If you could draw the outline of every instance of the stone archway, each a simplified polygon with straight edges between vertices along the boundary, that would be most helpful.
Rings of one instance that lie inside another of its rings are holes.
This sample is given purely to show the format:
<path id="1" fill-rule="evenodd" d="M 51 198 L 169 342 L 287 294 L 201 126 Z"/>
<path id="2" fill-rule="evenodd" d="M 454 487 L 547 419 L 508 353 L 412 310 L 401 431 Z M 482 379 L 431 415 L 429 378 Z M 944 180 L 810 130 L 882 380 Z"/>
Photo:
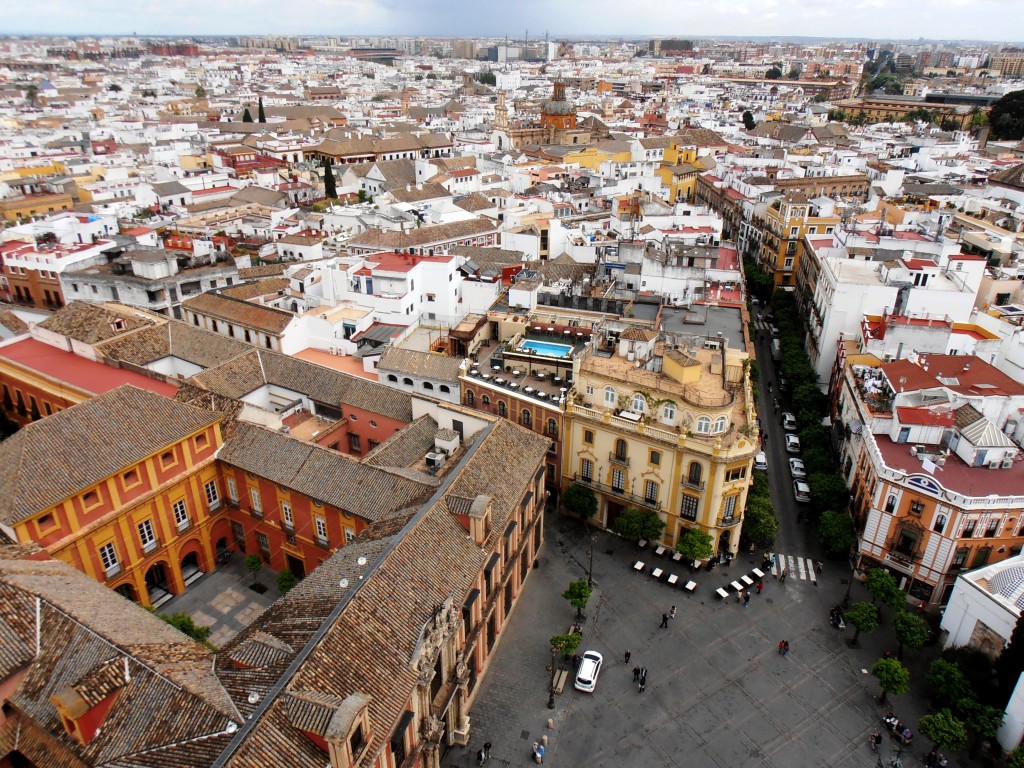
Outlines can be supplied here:
<path id="1" fill-rule="evenodd" d="M 165 561 L 157 561 L 150 566 L 145 575 L 145 583 L 150 605 L 156 607 L 169 600 L 174 596 L 173 589 L 170 579 L 169 566 Z"/>
<path id="2" fill-rule="evenodd" d="M 139 602 L 138 592 L 133 584 L 129 582 L 125 582 L 114 588 L 114 591 L 121 595 L 123 597 L 134 602 Z"/>

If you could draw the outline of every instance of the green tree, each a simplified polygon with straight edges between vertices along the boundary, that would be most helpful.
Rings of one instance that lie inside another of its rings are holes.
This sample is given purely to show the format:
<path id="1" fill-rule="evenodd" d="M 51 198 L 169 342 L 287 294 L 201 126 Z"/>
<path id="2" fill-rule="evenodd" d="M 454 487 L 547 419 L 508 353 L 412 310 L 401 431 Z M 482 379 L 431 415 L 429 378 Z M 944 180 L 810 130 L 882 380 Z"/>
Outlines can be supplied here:
<path id="1" fill-rule="evenodd" d="M 245 562 L 246 568 L 253 574 L 254 580 L 254 585 L 260 585 L 258 574 L 263 566 L 263 559 L 258 555 L 254 554 L 246 557 Z"/>
<path id="2" fill-rule="evenodd" d="M 550 645 L 556 652 L 564 657 L 568 657 L 573 655 L 579 647 L 583 636 L 579 633 L 572 633 L 552 636 L 549 641 Z"/>
<path id="3" fill-rule="evenodd" d="M 337 192 L 335 179 L 333 173 L 332 162 L 326 158 L 323 160 L 324 176 L 324 180 L 325 196 L 330 199 L 337 198 Z"/>
<path id="4" fill-rule="evenodd" d="M 259 123 L 267 123 L 266 118 L 262 96 L 260 96 L 258 100 L 258 119 L 257 117 Z"/>
<path id="5" fill-rule="evenodd" d="M 860 634 L 864 632 L 870 633 L 877 627 L 879 618 L 877 607 L 871 603 L 859 602 L 854 604 L 846 611 L 845 620 L 855 627 L 855 633 L 849 643 L 851 647 L 857 647 Z"/>
<path id="6" fill-rule="evenodd" d="M 773 66 L 765 73 L 765 78 L 769 80 L 777 80 L 781 78 L 783 74 L 781 68 L 778 66 Z"/>
<path id="7" fill-rule="evenodd" d="M 808 477 L 807 481 L 810 488 L 811 503 L 815 509 L 845 508 L 849 497 L 849 493 L 845 483 L 839 475 L 832 473 L 812 472 Z M 834 550 L 841 553 L 845 550 Z"/>
<path id="8" fill-rule="evenodd" d="M 289 570 L 284 570 L 279 572 L 276 579 L 277 588 L 282 594 L 286 594 L 288 592 L 296 585 L 297 581 L 296 575 Z"/>
<path id="9" fill-rule="evenodd" d="M 572 581 L 566 591 L 561 595 L 577 610 L 576 620 L 579 621 L 583 619 L 583 612 L 592 593 L 592 588 L 585 579 Z"/>
<path id="10" fill-rule="evenodd" d="M 926 621 L 920 617 L 903 609 L 896 616 L 893 623 L 893 628 L 898 642 L 897 659 L 902 660 L 904 646 L 912 650 L 918 650 L 924 646 L 930 635 L 930 628 Z"/>
<path id="11" fill-rule="evenodd" d="M 598 506 L 597 499 L 592 489 L 578 484 L 572 484 L 562 496 L 562 505 L 567 512 L 584 520 L 588 520 L 596 514 Z"/>
<path id="12" fill-rule="evenodd" d="M 905 603 L 905 596 L 892 574 L 882 568 L 872 568 L 866 574 L 864 584 L 872 596 L 872 603 L 877 605 L 879 600 L 884 604 L 895 609 L 901 609 Z"/>
<path id="13" fill-rule="evenodd" d="M 966 729 L 964 723 L 955 717 L 947 707 L 936 713 L 923 716 L 919 721 L 919 731 L 931 740 L 935 748 L 949 751 L 958 750 L 965 746 L 967 739 Z"/>
<path id="14" fill-rule="evenodd" d="M 38 104 L 38 96 L 39 88 L 34 84 L 29 84 L 25 89 L 24 96 L 25 100 L 33 107 Z"/>
<path id="15" fill-rule="evenodd" d="M 825 549 L 827 554 L 833 557 L 840 557 L 848 554 L 856 539 L 853 520 L 848 514 L 827 510 L 821 515 L 817 528 L 818 539 Z"/>
<path id="16" fill-rule="evenodd" d="M 688 529 L 680 535 L 675 547 L 676 551 L 682 554 L 685 561 L 699 561 L 709 559 L 714 554 L 713 541 L 709 534 L 695 529 Z"/>
<path id="17" fill-rule="evenodd" d="M 1024 668 L 1024 613 L 1017 620 L 1008 643 L 1004 648 L 995 663 L 996 678 L 999 682 L 999 701 L 1004 707 L 1008 702 Z"/>
<path id="18" fill-rule="evenodd" d="M 142 90 L 140 95 L 144 98 L 157 98 L 157 92 L 155 89 L 147 88 Z"/>
<path id="19" fill-rule="evenodd" d="M 206 98 L 207 94 L 206 89 L 202 85 L 198 85 L 195 89 L 194 93 L 196 98 L 201 99 Z"/>
<path id="20" fill-rule="evenodd" d="M 742 119 L 744 126 L 748 131 L 754 129 L 756 125 L 756 122 L 751 111 L 746 109 L 742 114 Z"/>
<path id="21" fill-rule="evenodd" d="M 163 614 L 159 615 L 162 620 L 188 636 L 200 642 L 206 641 L 211 632 L 211 628 L 208 626 L 197 625 L 193 619 L 189 614 L 182 612 L 167 615 Z"/>
<path id="22" fill-rule="evenodd" d="M 969 752 L 971 757 L 976 756 L 983 739 L 994 739 L 1005 718 L 1005 711 L 996 707 L 984 705 L 972 700 L 964 700 L 956 713 L 962 717 L 967 730 L 974 735 Z"/>
<path id="23" fill-rule="evenodd" d="M 660 538 L 666 525 L 656 513 L 646 510 L 642 511 L 634 508 L 628 508 L 617 517 L 613 525 L 613 530 L 624 538 L 632 540 L 656 540 Z"/>
<path id="24" fill-rule="evenodd" d="M 1024 743 L 1015 748 L 1008 757 L 1006 764 L 1006 768 L 1024 768 Z"/>
<path id="25" fill-rule="evenodd" d="M 800 65 L 794 65 L 789 71 L 787 77 L 791 80 L 795 80 L 799 79 L 802 72 Z"/>
<path id="26" fill-rule="evenodd" d="M 770 500 L 764 497 L 752 496 L 748 494 L 748 498 L 743 521 L 742 535 L 745 540 L 758 546 L 763 545 L 775 537 L 778 527 L 778 522 L 776 514 Z"/>
<path id="27" fill-rule="evenodd" d="M 248 107 L 246 107 L 243 112 L 242 121 L 244 123 L 250 123 L 254 122 Z"/>
<path id="28" fill-rule="evenodd" d="M 883 658 L 875 662 L 871 669 L 871 674 L 878 680 L 881 692 L 878 700 L 878 704 L 885 704 L 888 695 L 901 695 L 909 690 L 909 671 L 898 660 L 890 658 Z"/>
<path id="29" fill-rule="evenodd" d="M 958 665 L 941 657 L 930 664 L 926 678 L 931 694 L 932 701 L 939 706 L 954 706 L 959 702 L 972 696 L 971 688 Z"/>
<path id="30" fill-rule="evenodd" d="M 1024 90 L 1016 90 L 1005 95 L 992 104 L 988 117 L 993 139 L 1016 140 L 1024 139 Z"/>
<path id="31" fill-rule="evenodd" d="M 494 72 L 489 71 L 485 71 L 477 74 L 475 79 L 479 82 L 486 85 L 492 86 L 496 86 L 496 76 Z"/>

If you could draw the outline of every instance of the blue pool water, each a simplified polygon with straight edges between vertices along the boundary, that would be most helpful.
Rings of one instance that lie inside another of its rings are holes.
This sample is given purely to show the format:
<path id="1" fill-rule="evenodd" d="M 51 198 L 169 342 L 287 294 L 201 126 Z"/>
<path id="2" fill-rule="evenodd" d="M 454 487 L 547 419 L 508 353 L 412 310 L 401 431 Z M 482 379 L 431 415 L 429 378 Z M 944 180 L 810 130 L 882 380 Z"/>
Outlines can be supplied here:
<path id="1" fill-rule="evenodd" d="M 532 350 L 538 354 L 560 358 L 571 356 L 573 349 L 572 345 L 553 343 L 533 340 L 529 340 L 522 343 L 521 349 L 528 350 Z"/>

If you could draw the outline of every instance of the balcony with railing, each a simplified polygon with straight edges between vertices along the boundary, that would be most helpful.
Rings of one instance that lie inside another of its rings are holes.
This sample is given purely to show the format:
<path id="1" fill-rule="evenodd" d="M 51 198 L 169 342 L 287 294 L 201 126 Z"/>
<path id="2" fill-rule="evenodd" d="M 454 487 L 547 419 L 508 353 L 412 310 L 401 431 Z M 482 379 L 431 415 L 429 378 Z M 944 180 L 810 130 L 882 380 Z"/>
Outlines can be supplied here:
<path id="1" fill-rule="evenodd" d="M 619 454 L 614 452 L 609 452 L 609 461 L 614 464 L 627 467 L 631 466 L 629 457 L 623 454 Z"/>
<path id="2" fill-rule="evenodd" d="M 621 499 L 627 502 L 635 504 L 658 511 L 662 509 L 662 504 L 660 500 L 646 496 L 639 496 L 625 491 L 625 489 L 621 488 L 598 481 L 591 478 L 585 478 L 577 473 L 574 476 L 574 481 L 590 487 Z"/>
<path id="3" fill-rule="evenodd" d="M 739 524 L 742 520 L 741 516 L 731 515 L 722 515 L 717 522 L 717 527 L 730 527 Z"/>

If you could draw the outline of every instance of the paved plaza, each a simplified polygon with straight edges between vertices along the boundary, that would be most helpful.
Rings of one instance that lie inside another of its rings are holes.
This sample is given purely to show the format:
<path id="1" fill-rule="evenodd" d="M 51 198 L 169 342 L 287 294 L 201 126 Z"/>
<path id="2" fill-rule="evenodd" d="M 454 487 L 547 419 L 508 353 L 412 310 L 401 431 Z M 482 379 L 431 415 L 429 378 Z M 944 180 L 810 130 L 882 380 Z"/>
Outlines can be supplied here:
<path id="1" fill-rule="evenodd" d="M 723 603 L 714 597 L 714 590 L 760 565 L 760 555 L 738 558 L 730 567 L 692 576 L 700 584 L 692 597 L 630 569 L 638 554 L 636 546 L 607 533 L 597 533 L 594 558 L 595 591 L 588 608 L 581 648 L 601 651 L 605 660 L 595 694 L 582 694 L 568 684 L 552 710 L 547 709 L 549 636 L 567 631 L 574 611 L 560 595 L 571 580 L 586 576 L 588 545 L 578 523 L 555 513 L 548 520 L 548 539 L 481 689 L 472 712 L 472 742 L 470 748 L 451 748 L 442 762 L 447 766 L 471 766 L 483 741 L 493 742 L 491 765 L 530 765 L 532 742 L 548 736 L 545 764 L 565 766 L 720 766 L 724 768 L 838 768 L 875 765 L 866 741 L 885 711 L 873 699 L 879 693 L 874 678 L 863 672 L 887 649 L 895 650 L 890 629 L 884 624 L 872 635 L 861 635 L 861 649 L 850 650 L 844 642 L 853 632 L 832 630 L 827 621 L 828 608 L 841 600 L 850 574 L 845 565 L 826 563 L 819 578 L 767 578 L 764 593 L 753 597 L 748 608 L 733 599 Z M 911 692 L 888 705 L 912 725 L 924 712 L 923 699 Z M 919 692 L 927 664 L 937 652 L 933 647 L 906 659 Z M 631 669 L 638 663 L 648 668 L 648 687 L 642 694 L 633 683 Z M 917 767 L 929 745 L 920 736 L 904 765 Z M 659 628 L 662 613 L 675 604 L 679 613 L 666 630 Z M 789 639 L 791 651 L 785 658 L 777 653 L 778 642 Z M 858 583 L 851 588 L 854 601 L 869 597 Z M 633 652 L 629 666 L 622 659 L 626 648 Z"/>

